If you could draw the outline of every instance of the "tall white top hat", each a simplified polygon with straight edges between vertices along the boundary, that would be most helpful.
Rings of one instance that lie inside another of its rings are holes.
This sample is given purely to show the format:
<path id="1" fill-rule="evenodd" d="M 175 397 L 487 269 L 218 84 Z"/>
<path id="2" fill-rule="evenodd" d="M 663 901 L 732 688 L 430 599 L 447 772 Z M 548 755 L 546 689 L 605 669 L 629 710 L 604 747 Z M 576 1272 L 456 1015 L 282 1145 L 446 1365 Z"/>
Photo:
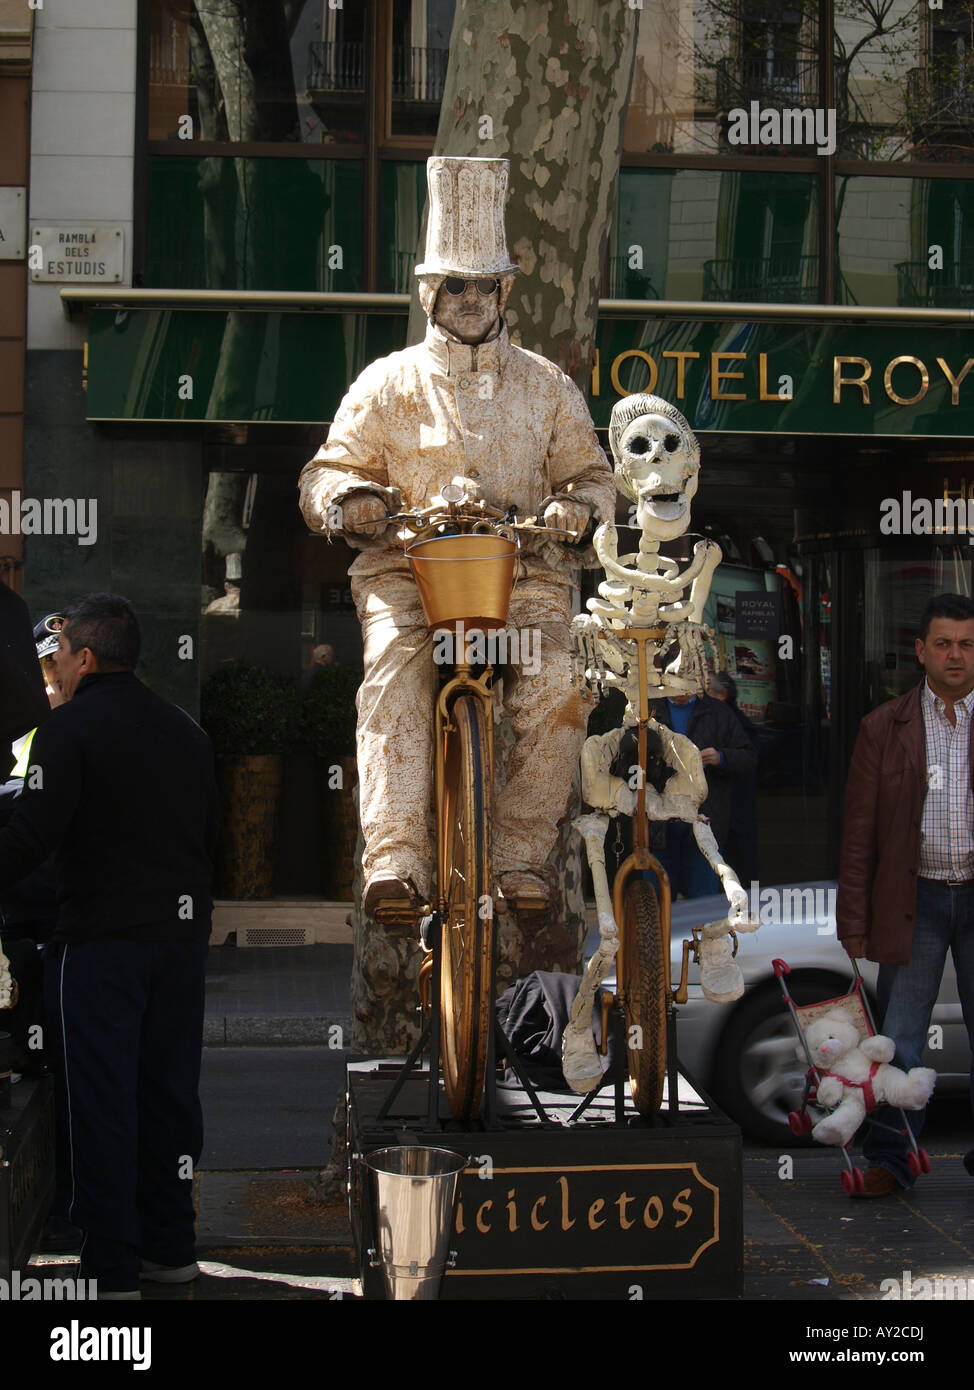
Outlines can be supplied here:
<path id="1" fill-rule="evenodd" d="M 501 158 L 466 158 L 434 156 L 427 160 L 428 199 L 429 209 L 424 263 L 415 267 L 416 275 L 455 275 L 468 277 L 519 273 L 519 267 L 511 262 L 507 249 L 504 222 L 504 210 L 508 185 L 509 161 Z"/>

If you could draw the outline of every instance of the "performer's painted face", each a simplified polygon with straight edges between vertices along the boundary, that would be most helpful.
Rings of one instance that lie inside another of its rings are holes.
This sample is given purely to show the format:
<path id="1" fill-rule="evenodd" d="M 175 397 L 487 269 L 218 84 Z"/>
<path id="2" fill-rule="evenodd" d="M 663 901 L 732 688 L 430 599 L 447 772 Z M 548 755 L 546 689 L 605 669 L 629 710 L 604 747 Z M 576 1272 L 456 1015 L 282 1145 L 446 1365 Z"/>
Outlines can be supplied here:
<path id="1" fill-rule="evenodd" d="M 448 286 L 455 289 L 458 281 L 452 276 L 438 290 L 433 316 L 436 323 L 462 342 L 475 345 L 491 335 L 499 319 L 499 287 L 496 281 L 494 291 L 485 295 L 481 291 L 488 277 L 482 277 L 478 280 L 468 280 L 461 294 L 450 293 Z"/>

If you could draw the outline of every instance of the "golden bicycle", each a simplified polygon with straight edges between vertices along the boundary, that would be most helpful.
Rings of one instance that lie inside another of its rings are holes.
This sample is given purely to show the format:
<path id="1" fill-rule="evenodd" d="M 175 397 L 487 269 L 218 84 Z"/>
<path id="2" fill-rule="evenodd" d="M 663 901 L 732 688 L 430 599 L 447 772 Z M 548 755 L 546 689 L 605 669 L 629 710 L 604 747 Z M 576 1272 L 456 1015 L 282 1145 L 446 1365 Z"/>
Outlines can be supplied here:
<path id="1" fill-rule="evenodd" d="M 420 971 L 420 997 L 429 1022 L 383 1108 L 384 1117 L 428 1038 L 431 1079 L 441 1066 L 447 1102 L 454 1119 L 465 1124 L 478 1118 L 494 1056 L 495 902 L 492 891 L 491 810 L 494 779 L 492 664 L 473 661 L 468 646 L 454 652 L 453 671 L 437 691 L 434 716 L 435 899 L 414 911 L 428 955 Z M 447 485 L 432 507 L 395 514 L 373 524 L 397 526 L 418 588 L 428 628 L 435 633 L 492 634 L 505 628 L 519 565 L 519 535 L 537 533 L 577 541 L 577 535 L 538 525 L 535 516 L 520 521 L 481 502 L 467 502 L 461 489 Z M 669 884 L 637 832 L 637 844 L 616 878 L 616 916 L 622 927 L 617 1000 L 624 1010 L 627 1026 L 638 1026 L 644 1047 L 629 1050 L 632 1091 L 638 1109 L 645 1115 L 659 1107 L 665 1061 L 668 1010 Z M 641 868 L 659 870 L 662 900 L 635 872 Z M 437 1123 L 438 1102 L 431 1085 L 430 1121 Z M 543 1119 L 544 1113 L 522 1075 L 526 1091 Z M 606 1034 L 608 1004 L 603 996 L 603 1040 Z M 641 734 L 640 757 L 644 762 L 645 740 Z M 504 907 L 530 907 L 516 901 Z"/>

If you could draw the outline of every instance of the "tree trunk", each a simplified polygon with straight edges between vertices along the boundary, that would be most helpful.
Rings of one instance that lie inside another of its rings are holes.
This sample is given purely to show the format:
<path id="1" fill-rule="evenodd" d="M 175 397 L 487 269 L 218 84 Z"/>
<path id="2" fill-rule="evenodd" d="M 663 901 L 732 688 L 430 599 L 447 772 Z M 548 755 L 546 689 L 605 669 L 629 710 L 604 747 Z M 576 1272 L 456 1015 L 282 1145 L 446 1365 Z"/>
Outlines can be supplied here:
<path id="1" fill-rule="evenodd" d="M 507 157 L 511 163 L 510 192 L 506 218 L 509 250 L 521 271 L 508 302 L 506 319 L 513 341 L 554 361 L 582 386 L 591 367 L 602 267 L 614 207 L 624 120 L 633 68 L 639 11 L 619 0 L 458 0 L 435 153 L 448 156 Z M 415 292 L 409 341 L 419 341 L 425 326 Z M 425 217 L 419 255 L 425 242 Z"/>

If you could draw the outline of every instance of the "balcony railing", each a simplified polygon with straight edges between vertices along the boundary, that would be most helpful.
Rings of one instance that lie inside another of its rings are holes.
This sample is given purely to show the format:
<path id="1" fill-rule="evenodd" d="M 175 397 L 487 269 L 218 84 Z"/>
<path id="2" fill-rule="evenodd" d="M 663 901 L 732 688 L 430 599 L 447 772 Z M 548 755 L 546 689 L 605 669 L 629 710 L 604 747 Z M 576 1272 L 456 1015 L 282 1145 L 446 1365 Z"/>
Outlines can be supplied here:
<path id="1" fill-rule="evenodd" d="M 397 100 L 438 103 L 442 100 L 449 55 L 447 48 L 394 46 L 392 57 L 392 99 Z M 362 92 L 364 88 L 364 45 L 360 42 L 335 42 L 310 43 L 307 84 L 308 92 Z"/>
<path id="2" fill-rule="evenodd" d="M 170 39 L 158 34 L 151 34 L 150 41 L 149 81 L 152 85 L 170 87 L 187 87 L 195 78 L 184 52 Z"/>
<path id="3" fill-rule="evenodd" d="M 818 89 L 818 64 L 804 57 L 788 59 L 770 59 L 759 57 L 750 57 L 736 60 L 724 59 L 716 67 L 716 95 L 718 108 L 724 110 L 747 106 L 755 100 L 765 107 L 800 106 L 816 106 Z"/>
<path id="4" fill-rule="evenodd" d="M 956 72 L 938 73 L 927 68 L 917 68 L 910 71 L 907 80 L 907 97 L 909 106 L 916 119 L 928 124 L 932 123 L 941 126 L 974 122 L 974 62 L 968 61 L 958 65 Z"/>
<path id="5" fill-rule="evenodd" d="M 329 41 L 309 44 L 307 86 L 308 92 L 364 92 L 364 44 L 360 42 Z"/>
<path id="6" fill-rule="evenodd" d="M 739 300 L 772 303 L 816 303 L 818 296 L 818 255 L 806 256 L 784 256 L 749 259 L 734 258 L 704 262 L 703 300 Z"/>
<path id="7" fill-rule="evenodd" d="M 393 47 L 392 96 L 394 100 L 418 101 L 438 103 L 442 100 L 449 57 L 448 48 Z"/>
<path id="8" fill-rule="evenodd" d="M 966 262 L 947 261 L 941 270 L 931 270 L 926 260 L 900 262 L 896 264 L 898 283 L 897 303 L 902 306 L 941 308 L 974 308 L 974 260 Z"/>

